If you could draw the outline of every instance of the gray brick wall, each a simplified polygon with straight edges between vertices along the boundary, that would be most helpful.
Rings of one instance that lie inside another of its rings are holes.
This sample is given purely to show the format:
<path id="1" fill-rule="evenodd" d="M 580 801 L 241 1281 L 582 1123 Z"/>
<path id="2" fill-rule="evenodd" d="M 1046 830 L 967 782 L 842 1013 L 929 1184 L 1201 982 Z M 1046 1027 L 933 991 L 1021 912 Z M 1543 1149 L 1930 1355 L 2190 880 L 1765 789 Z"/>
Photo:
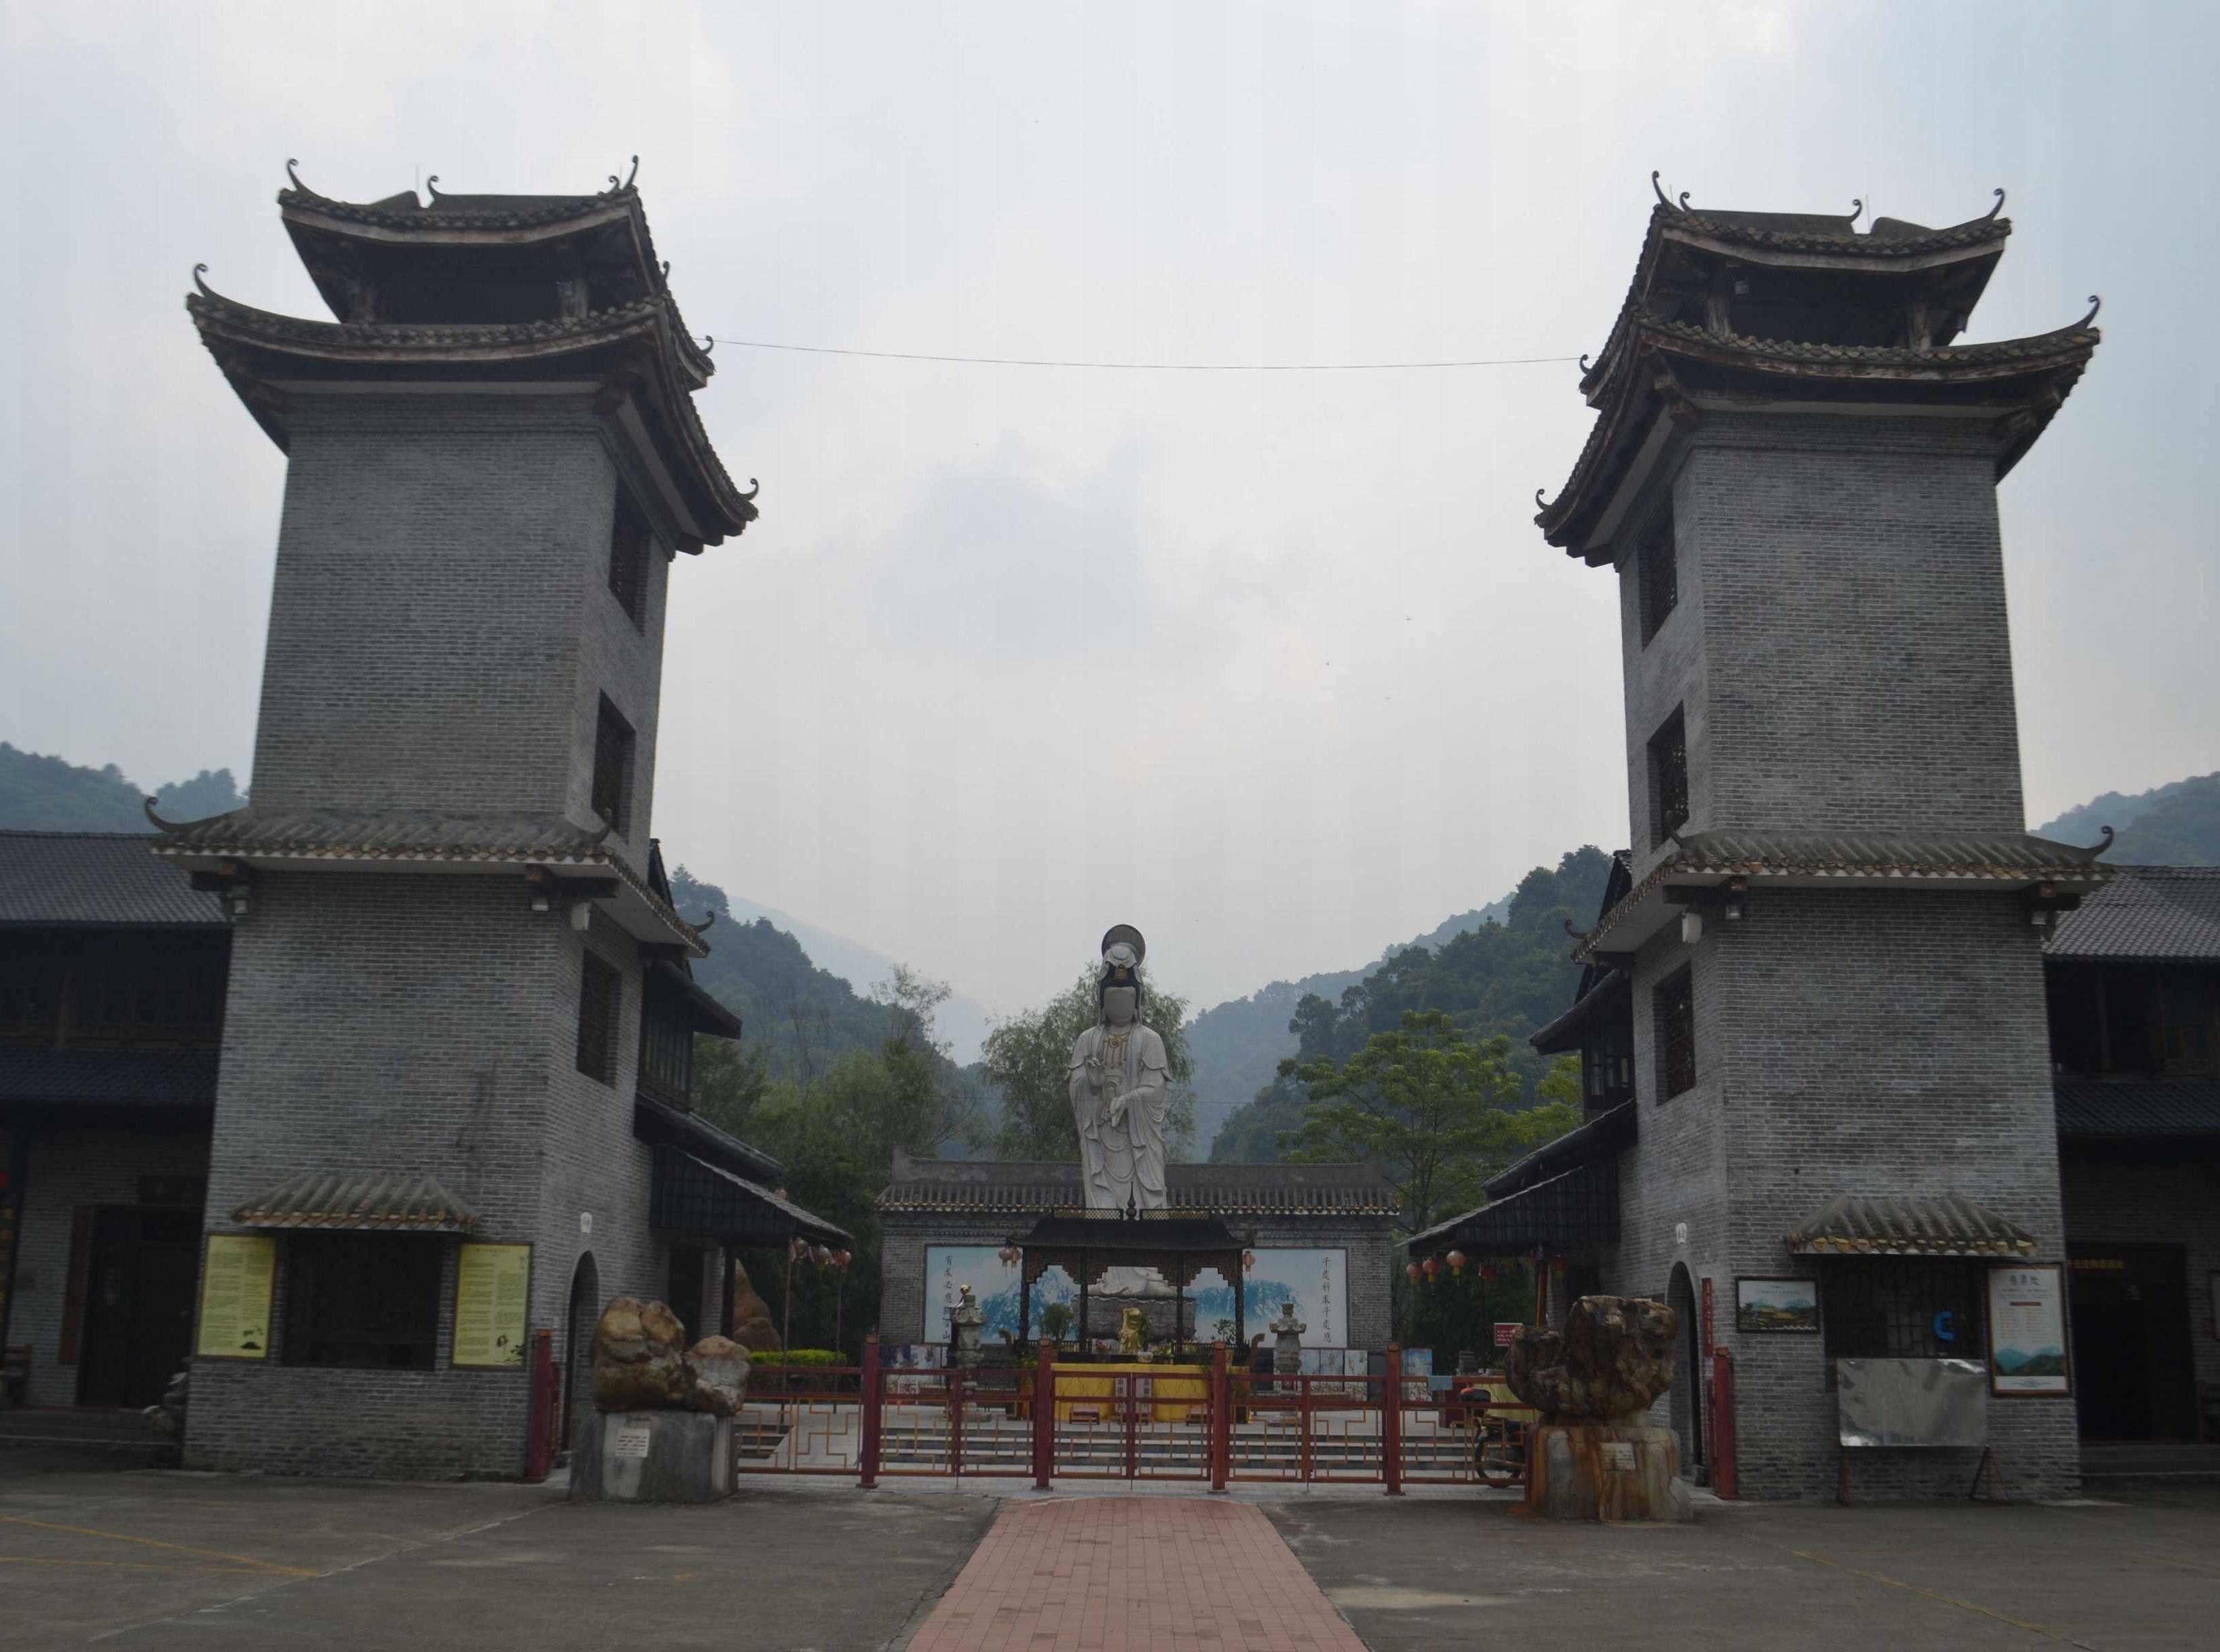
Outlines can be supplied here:
<path id="1" fill-rule="evenodd" d="M 1768 891 L 1761 886 L 1741 923 L 1712 923 L 1695 947 L 1682 946 L 1676 928 L 1653 940 L 1637 959 L 1633 992 L 1641 1140 L 1622 1163 L 1624 1235 L 1606 1269 L 1610 1287 L 1664 1299 L 1674 1261 L 1714 1283 L 1718 1339 L 1735 1354 L 1739 1468 L 1744 1494 L 1756 1498 L 1830 1495 L 1835 1484 L 1834 1407 L 1819 1337 L 1737 1335 L 1731 1323 L 1735 1275 L 1814 1275 L 1816 1264 L 1787 1252 L 1785 1233 L 1835 1194 L 1964 1194 L 2017 1222 L 2037 1237 L 2039 1260 L 2064 1256 L 2038 934 L 2012 900 L 1975 893 Z M 2078 1484 L 2078 1448 L 2071 1400 L 1996 1400 L 1990 1411 L 2002 1488 L 2015 1497 L 2062 1494 Z M 1659 1100 L 1650 1008 L 1653 990 L 1685 961 L 1693 963 L 1699 1084 L 1672 1100 Z M 1962 1495 L 1973 1472 L 1961 1453 L 1861 1452 L 1854 1456 L 1855 1497 Z"/>
<path id="2" fill-rule="evenodd" d="M 652 554 L 645 627 L 635 627 L 607 588 L 608 544 L 620 463 L 607 425 L 582 403 L 537 406 L 483 397 L 317 398 L 297 397 L 267 641 L 253 776 L 254 801 L 262 807 L 564 811 L 587 823 L 599 695 L 605 692 L 638 733 L 633 817 L 620 843 L 642 865 L 649 833 L 669 555 Z"/>
<path id="3" fill-rule="evenodd" d="M 1681 598 L 1649 645 L 1641 642 L 1637 558 L 1620 563 L 1631 828 L 1638 877 L 1653 857 L 1646 743 L 1677 705 L 1684 705 L 1690 746 L 1689 829 L 2021 832 L 2024 825 L 1992 443 L 1986 427 L 1948 421 L 1709 414 L 1695 427 L 1670 485 Z"/>
<path id="4" fill-rule="evenodd" d="M 234 938 L 207 1219 L 210 1231 L 238 1231 L 231 1209 L 299 1171 L 428 1170 L 481 1214 L 480 1239 L 534 1244 L 529 1323 L 563 1333 L 573 1269 L 589 1250 L 596 1259 L 602 1299 L 625 1291 L 661 1294 L 664 1250 L 645 1230 L 649 1154 L 630 1129 L 641 976 L 631 940 L 599 922 L 588 938 L 571 932 L 562 913 L 532 913 L 521 882 L 508 877 L 303 873 L 265 875 Z M 529 1385 L 522 1375 L 448 1370 L 445 1315 L 452 1312 L 452 1254 L 437 1370 L 407 1374 L 309 1370 L 280 1362 L 204 1362 L 196 1369 L 186 1461 L 197 1467 L 390 1474 L 516 1474 L 522 1466 Z M 589 943 L 624 969 L 617 1085 L 605 1086 L 575 1070 L 581 949 Z M 273 1339 L 282 1347 L 287 1269 L 282 1245 Z"/>
<path id="5" fill-rule="evenodd" d="M 33 1350 L 28 1405 L 57 1407 L 77 1404 L 78 1366 L 59 1362 L 75 1213 L 78 1207 L 137 1205 L 140 1176 L 202 1176 L 208 1169 L 209 1138 L 197 1130 L 178 1132 L 122 1126 L 42 1129 L 34 1137 L 26 1169 L 22 1205 L 18 1215 L 18 1250 L 7 1341 Z"/>
<path id="6" fill-rule="evenodd" d="M 1389 1218 L 1229 1218 L 1229 1224 L 1240 1232 L 1254 1230 L 1256 1248 L 1344 1248 L 1347 1251 L 1350 1325 L 1345 1345 L 1383 1350 L 1393 1335 L 1391 1269 L 1400 1263 L 1400 1248 Z M 877 1327 L 882 1343 L 913 1343 L 923 1338 L 929 1285 L 926 1274 L 926 1248 L 934 1245 L 1000 1245 L 1013 1233 L 1030 1226 L 1032 1217 L 1002 1215 L 971 1218 L 889 1213 L 883 1219 L 882 1294 Z"/>

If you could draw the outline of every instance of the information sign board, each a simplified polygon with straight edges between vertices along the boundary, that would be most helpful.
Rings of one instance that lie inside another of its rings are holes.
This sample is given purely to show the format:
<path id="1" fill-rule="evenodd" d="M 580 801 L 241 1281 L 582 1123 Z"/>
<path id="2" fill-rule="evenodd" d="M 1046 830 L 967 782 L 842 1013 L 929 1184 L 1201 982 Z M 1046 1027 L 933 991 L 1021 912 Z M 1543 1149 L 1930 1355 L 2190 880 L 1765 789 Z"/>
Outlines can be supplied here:
<path id="1" fill-rule="evenodd" d="M 526 1337 L 531 1246 L 521 1244 L 465 1243 L 458 1249 L 452 1363 L 454 1367 L 522 1370 Z"/>
<path id="2" fill-rule="evenodd" d="M 199 1329 L 196 1346 L 196 1358 L 261 1360 L 267 1358 L 277 1241 L 267 1236 L 215 1234 L 208 1237 L 203 1273 Z"/>

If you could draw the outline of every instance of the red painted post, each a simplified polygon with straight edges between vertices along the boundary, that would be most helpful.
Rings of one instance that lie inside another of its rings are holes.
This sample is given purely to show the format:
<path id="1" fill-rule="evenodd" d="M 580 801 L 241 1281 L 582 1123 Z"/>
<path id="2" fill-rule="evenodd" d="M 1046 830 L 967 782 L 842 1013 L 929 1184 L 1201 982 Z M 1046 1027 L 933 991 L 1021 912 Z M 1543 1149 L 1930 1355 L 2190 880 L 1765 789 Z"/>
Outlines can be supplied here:
<path id="1" fill-rule="evenodd" d="M 1391 1342 L 1386 1354 L 1384 1389 L 1382 1395 L 1381 1435 L 1385 1496 L 1402 1495 L 1401 1428 L 1403 1400 L 1402 1385 L 1402 1353 L 1399 1343 Z"/>
<path id="2" fill-rule="evenodd" d="M 1054 1436 L 1055 1380 L 1052 1347 L 1046 1338 L 1038 1343 L 1038 1356 L 1032 1401 L 1034 1488 L 1039 1491 L 1050 1491 Z"/>
<path id="3" fill-rule="evenodd" d="M 881 1456 L 882 1380 L 878 1338 L 875 1331 L 865 1337 L 862 1355 L 861 1384 L 860 1485 L 863 1488 L 873 1488 L 877 1481 Z"/>
<path id="4" fill-rule="evenodd" d="M 543 1330 L 532 1333 L 530 1372 L 531 1393 L 527 1434 L 527 1481 L 536 1484 L 545 1481 L 552 1468 L 558 1404 L 552 1353 L 552 1331 Z"/>
<path id="5" fill-rule="evenodd" d="M 949 1372 L 947 1381 L 949 1415 L 949 1456 L 951 1476 L 959 1477 L 963 1474 L 963 1393 L 964 1376 L 961 1368 Z"/>
<path id="6" fill-rule="evenodd" d="M 1731 1356 L 1723 1350 L 1712 1350 L 1711 1464 L 1712 1489 L 1721 1498 L 1731 1499 L 1738 1497 L 1738 1480 L 1736 1462 L 1735 1415 Z"/>
<path id="7" fill-rule="evenodd" d="M 1226 1489 L 1230 1456 L 1232 1423 L 1231 1386 L 1229 1375 L 1229 1350 L 1221 1340 L 1214 1345 L 1213 1365 L 1210 1412 L 1211 1490 L 1214 1493 L 1224 1493 Z"/>
<path id="8" fill-rule="evenodd" d="M 1130 1480 L 1138 1479 L 1138 1400 L 1134 1391 L 1135 1379 L 1130 1375 L 1113 1378 L 1113 1389 L 1122 1390 L 1125 1427 L 1125 1477 Z"/>

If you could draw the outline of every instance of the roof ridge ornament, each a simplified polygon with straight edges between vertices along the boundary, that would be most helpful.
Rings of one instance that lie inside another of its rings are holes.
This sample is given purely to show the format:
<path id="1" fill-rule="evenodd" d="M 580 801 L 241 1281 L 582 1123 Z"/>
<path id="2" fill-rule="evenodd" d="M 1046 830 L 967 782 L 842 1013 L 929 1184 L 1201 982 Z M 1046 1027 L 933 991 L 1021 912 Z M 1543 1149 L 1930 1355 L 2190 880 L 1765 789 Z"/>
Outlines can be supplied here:
<path id="1" fill-rule="evenodd" d="M 1580 356 L 1578 364 L 1584 378 L 1593 371 L 1590 365 L 1590 353 L 1584 352 Z"/>
<path id="2" fill-rule="evenodd" d="M 1996 219 L 2001 212 L 2005 203 L 2006 191 L 2003 187 L 1998 187 L 1993 190 L 1994 203 L 1989 212 L 1984 215 L 1982 221 L 1987 221 Z"/>
<path id="3" fill-rule="evenodd" d="M 1659 203 L 1668 210 L 1677 210 L 1682 216 L 1689 213 L 1689 192 L 1684 191 L 1679 194 L 1679 204 L 1676 209 L 1660 185 L 1661 171 L 1653 170 L 1651 179 L 1654 191 L 1656 195 Z"/>
<path id="4" fill-rule="evenodd" d="M 193 267 L 192 280 L 201 294 L 211 299 L 221 300 L 221 296 L 216 293 L 207 284 L 203 277 L 209 267 L 206 263 L 196 263 Z"/>
<path id="5" fill-rule="evenodd" d="M 2111 849 L 2115 840 L 2116 835 L 2114 828 L 2109 825 L 2100 826 L 2100 841 L 2092 846 L 2067 845 L 2073 853 L 2092 862 Z"/>
<path id="6" fill-rule="evenodd" d="M 615 173 L 607 175 L 609 188 L 601 193 L 610 196 L 620 195 L 632 190 L 639 165 L 639 158 L 637 153 L 630 157 L 631 165 L 630 174 L 620 183 Z"/>
<path id="7" fill-rule="evenodd" d="M 1534 498 L 1537 511 L 1546 510 L 1547 507 L 1545 497 L 1547 488 L 1538 487 L 1535 491 Z"/>
<path id="8" fill-rule="evenodd" d="M 760 483 L 758 479 L 751 477 L 750 480 L 750 488 L 746 492 L 739 496 L 744 501 L 751 502 L 760 491 Z"/>
<path id="9" fill-rule="evenodd" d="M 1865 204 L 1861 197 L 1854 198 L 1852 212 L 1849 215 L 1849 221 L 1854 225 L 1858 218 L 1864 214 Z"/>
<path id="10" fill-rule="evenodd" d="M 165 820 L 156 813 L 155 805 L 158 800 L 153 797 L 142 797 L 142 807 L 147 818 L 158 830 L 165 833 L 175 833 L 204 825 L 240 811 L 223 811 L 196 820 L 175 821 Z"/>
<path id="11" fill-rule="evenodd" d="M 439 174 L 427 175 L 425 183 L 425 190 L 435 205 L 441 198 L 440 192 L 435 188 L 439 179 Z"/>
<path id="12" fill-rule="evenodd" d="M 291 188 L 296 192 L 311 196 L 317 196 L 317 192 L 303 184 L 297 175 L 296 169 L 298 164 L 296 158 L 288 158 L 284 163 Z"/>
<path id="13" fill-rule="evenodd" d="M 2088 313 L 2076 324 L 2076 330 L 2088 329 L 2094 321 L 2101 308 L 2101 298 L 2094 294 L 2089 296 L 2089 302 L 2092 307 Z"/>

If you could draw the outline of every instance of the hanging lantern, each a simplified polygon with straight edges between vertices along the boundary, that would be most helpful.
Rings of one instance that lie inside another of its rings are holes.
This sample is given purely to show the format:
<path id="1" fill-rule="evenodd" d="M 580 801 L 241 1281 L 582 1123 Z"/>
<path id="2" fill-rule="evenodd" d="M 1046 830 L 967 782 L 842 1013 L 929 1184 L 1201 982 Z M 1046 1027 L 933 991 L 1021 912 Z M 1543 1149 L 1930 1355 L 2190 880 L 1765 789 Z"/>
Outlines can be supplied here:
<path id="1" fill-rule="evenodd" d="M 1452 1249 L 1446 1253 L 1444 1259 L 1454 1275 L 1461 1275 L 1467 1262 L 1465 1255 L 1459 1250 Z"/>
<path id="2" fill-rule="evenodd" d="M 1251 1270 L 1255 1268 L 1257 1260 L 1256 1252 L 1252 1250 L 1244 1250 L 1242 1254 L 1241 1263 L 1244 1272 Z"/>
<path id="3" fill-rule="evenodd" d="M 1406 1272 L 1407 1279 L 1412 1283 L 1416 1283 L 1422 1278 L 1421 1269 L 1419 1264 L 1415 1262 L 1406 1264 Z"/>
<path id="4" fill-rule="evenodd" d="M 808 1242 L 797 1235 L 791 1240 L 789 1249 L 789 1260 L 793 1262 L 800 1262 L 807 1259 L 809 1254 L 809 1247 Z"/>
<path id="5" fill-rule="evenodd" d="M 812 1260 L 820 1267 L 829 1265 L 832 1259 L 832 1252 L 830 1247 L 820 1244 L 814 1248 L 812 1253 Z"/>
<path id="6" fill-rule="evenodd" d="M 1424 1271 L 1427 1280 L 1430 1283 L 1437 1277 L 1441 1265 L 1438 1258 L 1429 1256 L 1423 1264 Z"/>
<path id="7" fill-rule="evenodd" d="M 852 1264 L 852 1254 L 847 1250 L 844 1249 L 833 1253 L 832 1262 L 835 1267 L 845 1270 Z"/>

